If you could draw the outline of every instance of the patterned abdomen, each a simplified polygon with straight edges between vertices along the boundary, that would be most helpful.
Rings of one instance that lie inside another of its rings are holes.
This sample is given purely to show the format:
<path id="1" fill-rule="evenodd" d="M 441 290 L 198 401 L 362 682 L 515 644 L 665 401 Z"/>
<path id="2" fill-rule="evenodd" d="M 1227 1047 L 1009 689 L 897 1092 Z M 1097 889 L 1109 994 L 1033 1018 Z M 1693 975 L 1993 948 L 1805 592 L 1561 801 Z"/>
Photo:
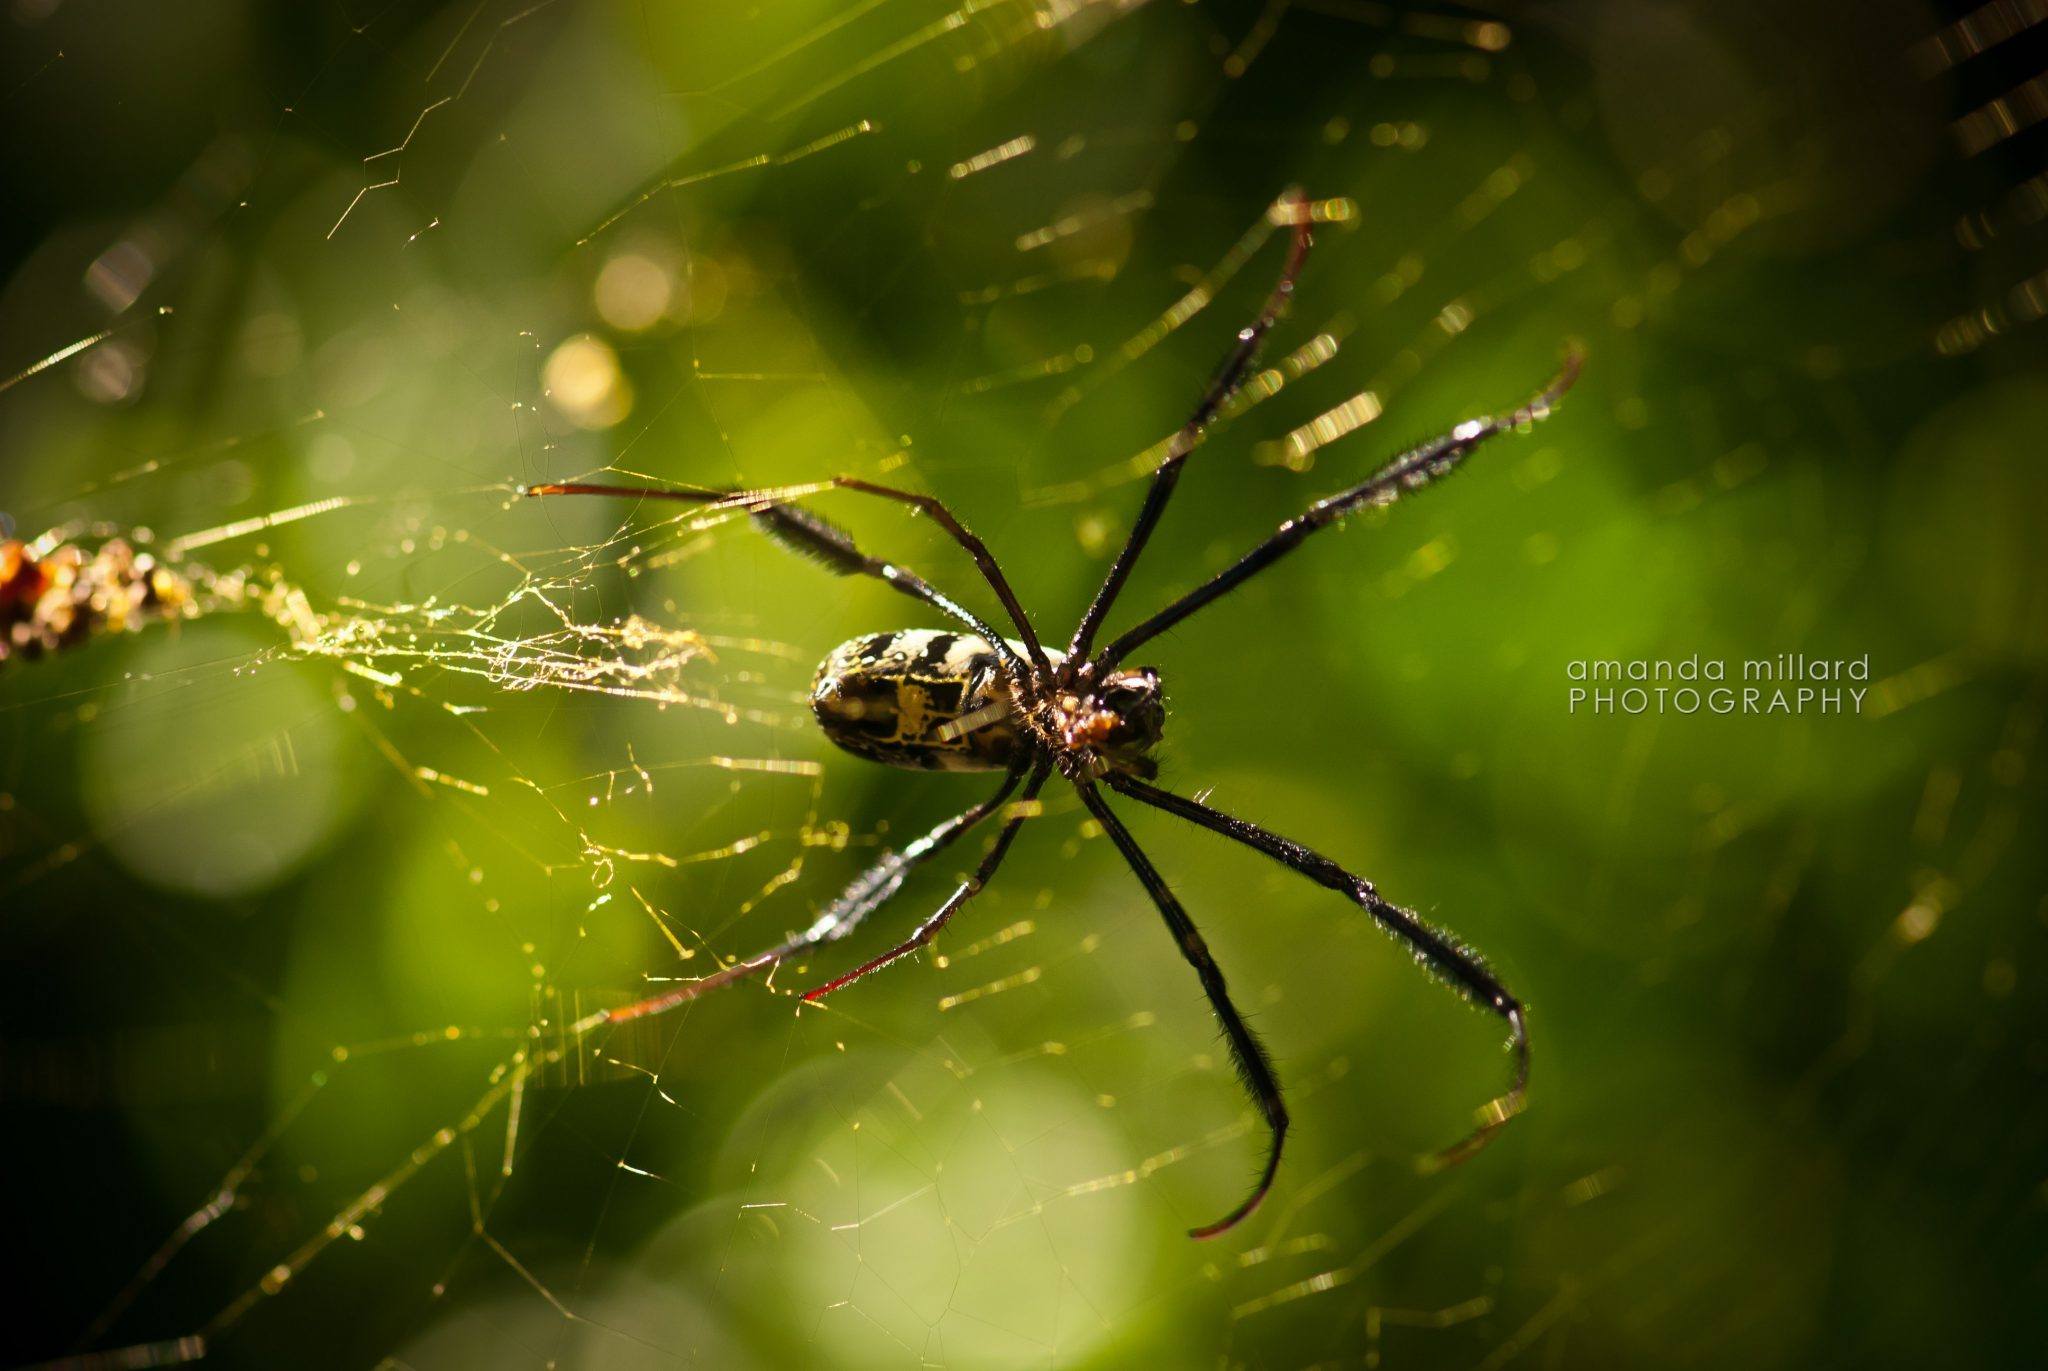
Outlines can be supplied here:
<path id="1" fill-rule="evenodd" d="M 825 734 L 838 746 L 861 757 L 906 769 L 969 771 L 1003 770 L 1009 767 L 1027 745 L 999 661 L 990 643 L 979 636 L 943 630 L 905 630 L 857 637 L 836 648 L 820 666 L 811 695 L 812 708 Z"/>

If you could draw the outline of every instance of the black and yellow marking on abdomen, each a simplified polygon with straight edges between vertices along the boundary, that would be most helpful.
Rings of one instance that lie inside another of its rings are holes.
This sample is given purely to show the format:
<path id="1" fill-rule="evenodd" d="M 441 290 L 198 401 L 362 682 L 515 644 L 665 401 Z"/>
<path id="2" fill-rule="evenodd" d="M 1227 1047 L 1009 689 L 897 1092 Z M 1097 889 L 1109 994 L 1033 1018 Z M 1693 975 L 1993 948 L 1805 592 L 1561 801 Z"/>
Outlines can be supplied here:
<path id="1" fill-rule="evenodd" d="M 968 771 L 1005 770 L 1025 745 L 995 648 L 980 636 L 946 630 L 916 629 L 866 635 L 841 644 L 820 664 L 810 701 L 823 732 L 838 746 L 864 758 L 906 769 Z"/>

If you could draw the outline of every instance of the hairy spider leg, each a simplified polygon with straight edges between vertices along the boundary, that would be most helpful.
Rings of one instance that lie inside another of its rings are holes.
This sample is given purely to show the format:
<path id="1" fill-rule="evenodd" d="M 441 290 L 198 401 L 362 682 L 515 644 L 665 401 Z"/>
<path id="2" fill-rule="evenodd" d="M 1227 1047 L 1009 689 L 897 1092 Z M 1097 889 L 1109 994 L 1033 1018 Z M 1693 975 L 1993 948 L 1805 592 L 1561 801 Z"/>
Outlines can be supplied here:
<path id="1" fill-rule="evenodd" d="M 1075 672 L 1084 663 L 1099 628 L 1122 589 L 1174 492 L 1185 459 L 1199 442 L 1213 416 L 1243 382 L 1265 338 L 1288 304 L 1312 243 L 1310 209 L 1298 188 L 1290 188 L 1281 195 L 1270 211 L 1275 221 L 1287 224 L 1292 230 L 1289 249 L 1280 276 L 1256 319 L 1238 333 L 1236 344 L 1213 374 L 1192 415 L 1175 434 L 1152 477 L 1143 502 L 1124 543 L 1076 629 L 1067 654 L 1066 671 Z"/>
<path id="2" fill-rule="evenodd" d="M 967 901 L 980 892 L 994 875 L 1026 818 L 1034 811 L 1030 807 L 1049 776 L 1053 764 L 1051 754 L 1040 754 L 1020 799 L 1021 812 L 1013 815 L 1004 825 L 977 868 L 932 915 L 922 922 L 908 939 L 858 967 L 803 993 L 804 1002 L 814 1003 L 870 975 L 929 943 Z"/>
<path id="3" fill-rule="evenodd" d="M 593 1025 L 658 1015 L 760 971 L 764 971 L 805 950 L 850 935 L 863 920 L 892 897 L 913 870 L 954 843 L 1002 806 L 1022 778 L 1028 764 L 1022 760 L 1008 772 L 995 794 L 943 822 L 899 850 L 887 853 L 853 880 L 806 929 L 773 946 L 704 977 L 625 1006 L 595 1013 L 587 1022 Z"/>
<path id="4" fill-rule="evenodd" d="M 1092 662 L 1097 676 L 1111 669 L 1133 649 L 1175 625 L 1281 559 L 1318 530 L 1335 524 L 1365 505 L 1384 506 L 1447 475 L 1488 438 L 1529 425 L 1546 416 L 1577 379 L 1584 359 L 1582 353 L 1573 347 L 1556 377 L 1530 401 L 1506 415 L 1470 420 L 1400 455 L 1364 482 L 1315 503 L 1301 515 L 1287 521 L 1233 565 L 1112 641 Z"/>
<path id="5" fill-rule="evenodd" d="M 1043 676 L 1050 676 L 1051 664 L 1020 602 L 1014 593 L 995 558 L 982 540 L 957 519 L 945 504 L 934 497 L 874 483 L 850 476 L 838 476 L 831 481 L 834 487 L 867 494 L 904 504 L 929 516 L 950 534 L 967 552 L 1012 619 L 1034 667 Z"/>
<path id="6" fill-rule="evenodd" d="M 1479 1110 L 1479 1125 L 1463 1139 L 1425 1158 L 1425 1168 L 1434 1170 L 1469 1158 L 1524 1107 L 1531 1064 L 1525 1006 L 1505 988 L 1478 954 L 1444 931 L 1431 926 L 1411 911 L 1386 901 L 1370 883 L 1310 848 L 1231 815 L 1128 776 L 1111 774 L 1106 781 L 1121 794 L 1249 846 L 1313 881 L 1350 898 L 1429 969 L 1465 999 L 1502 1017 L 1510 1028 L 1509 1048 L 1516 1060 L 1508 1090 Z"/>
<path id="7" fill-rule="evenodd" d="M 660 487 L 581 482 L 552 482 L 525 487 L 523 493 L 532 498 L 577 495 L 677 501 L 688 504 L 745 509 L 764 533 L 837 574 L 871 576 L 962 623 L 989 642 L 1016 682 L 1033 681 L 1033 673 L 994 627 L 904 567 L 864 554 L 846 531 L 769 490 L 724 490 L 683 486 Z M 987 546 L 936 499 L 842 475 L 827 483 L 832 487 L 876 496 L 926 512 L 965 548 L 1010 615 L 1035 667 L 1049 675 L 1049 663 L 1030 623 Z"/>
<path id="8" fill-rule="evenodd" d="M 1268 1194 L 1277 1174 L 1289 1121 L 1278 1079 L 1266 1049 L 1236 1009 L 1227 992 L 1226 983 L 1199 930 L 1136 841 L 1091 782 L 1076 781 L 1082 799 L 1105 830 L 1162 915 L 1187 962 L 1193 967 L 1228 1043 L 1241 1081 L 1263 1112 L 1270 1131 L 1268 1151 L 1261 1173 L 1247 1198 L 1220 1219 L 1190 1230 L 1192 1238 L 1209 1239 L 1230 1230 L 1251 1214 Z"/>

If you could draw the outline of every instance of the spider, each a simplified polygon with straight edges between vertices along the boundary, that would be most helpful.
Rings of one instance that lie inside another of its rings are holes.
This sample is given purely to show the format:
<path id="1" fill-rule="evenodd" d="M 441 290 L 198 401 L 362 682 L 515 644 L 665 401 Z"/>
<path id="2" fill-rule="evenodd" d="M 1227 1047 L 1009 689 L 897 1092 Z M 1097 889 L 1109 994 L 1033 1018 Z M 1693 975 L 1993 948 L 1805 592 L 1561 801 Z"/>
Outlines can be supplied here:
<path id="1" fill-rule="evenodd" d="M 1421 963 L 1463 997 L 1506 1020 L 1514 1063 L 1509 1088 L 1480 1111 L 1473 1132 L 1425 1161 L 1443 1166 L 1472 1155 L 1524 1106 L 1530 1065 L 1526 1011 L 1477 953 L 1318 852 L 1259 826 L 1153 784 L 1165 713 L 1158 671 L 1121 665 L 1133 651 L 1232 591 L 1353 511 L 1387 504 L 1446 475 L 1483 441 L 1542 419 L 1576 379 L 1582 357 L 1571 349 L 1558 376 L 1528 402 L 1505 415 L 1469 420 L 1397 457 L 1367 480 L 1312 504 L 1219 573 L 1097 649 L 1099 631 L 1164 513 L 1189 455 L 1241 381 L 1290 298 L 1311 245 L 1312 206 L 1291 191 L 1271 208 L 1273 222 L 1289 230 L 1286 261 L 1258 316 L 1241 331 L 1192 412 L 1163 452 L 1128 535 L 1063 653 L 1044 646 L 988 547 L 935 498 L 845 475 L 806 491 L 835 488 L 893 501 L 929 516 L 969 554 L 1016 631 L 1014 640 L 911 571 L 863 552 L 846 532 L 795 504 L 789 492 L 555 483 L 527 487 L 528 496 L 601 495 L 744 509 L 764 532 L 837 574 L 875 577 L 955 622 L 960 630 L 908 630 L 857 637 L 834 650 L 819 668 L 809 703 L 829 740 L 856 755 L 904 769 L 1003 772 L 995 792 L 880 860 L 855 878 L 802 932 L 705 977 L 592 1018 L 615 1022 L 657 1014 L 850 933 L 898 892 L 908 875 L 1001 811 L 1004 819 L 973 872 L 902 943 L 802 994 L 814 1003 L 928 945 L 995 875 L 1041 790 L 1055 772 L 1070 782 L 1154 903 L 1206 994 L 1246 1089 L 1270 1129 L 1264 1164 L 1249 1194 L 1223 1217 L 1190 1231 L 1196 1239 L 1221 1235 L 1249 1216 L 1273 1187 L 1290 1119 L 1270 1056 L 1229 997 L 1224 978 L 1196 925 L 1104 796 L 1102 787 L 1227 837 L 1354 901 Z"/>

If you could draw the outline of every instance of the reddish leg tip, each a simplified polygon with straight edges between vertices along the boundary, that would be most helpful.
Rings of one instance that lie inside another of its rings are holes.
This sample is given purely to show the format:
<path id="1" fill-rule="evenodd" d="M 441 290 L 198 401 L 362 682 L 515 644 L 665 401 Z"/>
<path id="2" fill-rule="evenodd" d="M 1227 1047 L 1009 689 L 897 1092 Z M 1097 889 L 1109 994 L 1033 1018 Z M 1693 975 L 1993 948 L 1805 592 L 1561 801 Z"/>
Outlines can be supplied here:
<path id="1" fill-rule="evenodd" d="M 1263 1196 L 1260 1196 L 1239 1210 L 1213 1223 L 1188 1230 L 1189 1238 L 1198 1241 L 1206 1241 L 1220 1236 L 1234 1229 L 1256 1209 Z"/>
<path id="2" fill-rule="evenodd" d="M 1235 1210 L 1215 1222 L 1189 1230 L 1189 1237 L 1198 1241 L 1205 1241 L 1222 1235 L 1235 1228 L 1259 1208 L 1269 1192 L 1273 1175 L 1277 1168 L 1277 1153 L 1274 1165 L 1268 1172 L 1255 1192 Z"/>

